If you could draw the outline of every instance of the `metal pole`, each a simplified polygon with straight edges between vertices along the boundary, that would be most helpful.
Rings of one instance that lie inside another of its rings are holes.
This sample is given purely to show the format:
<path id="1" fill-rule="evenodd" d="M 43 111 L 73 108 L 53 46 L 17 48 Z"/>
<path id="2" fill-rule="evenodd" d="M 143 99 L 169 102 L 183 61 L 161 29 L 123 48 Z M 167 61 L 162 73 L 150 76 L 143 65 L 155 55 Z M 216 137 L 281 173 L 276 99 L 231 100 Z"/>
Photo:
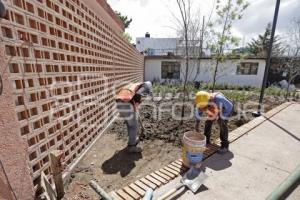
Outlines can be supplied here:
<path id="1" fill-rule="evenodd" d="M 89 183 L 92 188 L 97 192 L 97 194 L 101 196 L 101 199 L 108 200 L 113 200 L 113 198 L 105 191 L 94 181 L 92 179 Z"/>
<path id="2" fill-rule="evenodd" d="M 298 166 L 280 185 L 274 189 L 270 195 L 265 199 L 270 200 L 286 199 L 300 183 L 300 166 Z"/>
<path id="3" fill-rule="evenodd" d="M 271 64 L 271 60 L 272 50 L 274 38 L 276 27 L 278 15 L 280 4 L 280 0 L 277 0 L 275 10 L 273 21 L 271 34 L 270 41 L 267 54 L 267 60 L 266 64 L 265 69 L 263 80 L 260 95 L 259 102 L 257 115 L 260 116 L 261 114 L 261 110 L 263 101 L 264 93 L 266 85 L 266 84 L 268 77 L 269 69 Z"/>

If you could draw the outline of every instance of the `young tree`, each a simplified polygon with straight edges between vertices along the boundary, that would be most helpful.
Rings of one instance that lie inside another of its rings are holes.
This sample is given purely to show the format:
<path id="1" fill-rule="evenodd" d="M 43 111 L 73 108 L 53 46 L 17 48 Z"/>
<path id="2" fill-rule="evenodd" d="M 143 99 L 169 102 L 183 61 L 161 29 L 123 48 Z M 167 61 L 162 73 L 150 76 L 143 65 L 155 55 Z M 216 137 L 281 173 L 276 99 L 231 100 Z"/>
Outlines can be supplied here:
<path id="1" fill-rule="evenodd" d="M 204 48 L 209 32 L 207 31 L 209 22 L 210 22 L 216 0 L 213 1 L 213 6 L 207 20 L 205 20 L 205 17 L 200 15 L 200 9 L 196 10 L 192 3 L 192 1 L 195 5 L 197 1 L 187 0 L 176 0 L 180 12 L 179 16 L 171 12 L 176 22 L 176 30 L 180 38 L 177 45 L 176 54 L 175 58 L 177 59 L 180 58 L 184 64 L 184 66 L 181 70 L 181 74 L 183 78 L 183 104 L 181 112 L 181 117 L 184 118 L 184 104 L 188 96 L 187 86 L 188 80 L 195 80 L 200 73 L 200 69 L 201 59 L 204 54 Z"/>
<path id="2" fill-rule="evenodd" d="M 271 34 L 271 30 L 272 26 L 271 23 L 268 23 L 268 24 L 265 31 L 262 35 L 260 34 L 257 39 L 252 39 L 252 40 L 248 45 L 251 54 L 258 55 L 266 56 L 267 54 L 268 49 L 270 41 Z M 282 54 L 284 49 L 283 48 L 278 35 L 274 37 L 272 51 L 272 56 L 277 56 Z"/>
<path id="3" fill-rule="evenodd" d="M 207 22 L 205 19 L 207 18 L 204 16 L 202 16 L 202 23 L 197 21 L 199 25 L 199 27 L 201 27 L 198 32 L 199 32 L 199 36 L 198 51 L 197 64 L 197 68 L 194 79 L 193 80 L 195 81 L 200 73 L 201 61 L 203 57 L 204 55 L 205 57 L 204 48 L 205 48 L 204 46 L 206 42 L 208 44 L 210 36 L 208 29 L 208 25 L 211 23 L 211 19 L 214 9 L 216 1 L 216 0 L 213 1 L 213 6 L 212 6 Z M 207 44 L 206 46 L 208 46 Z"/>
<path id="4" fill-rule="evenodd" d="M 288 31 L 287 40 L 287 46 L 286 50 L 287 60 L 285 64 L 286 69 L 287 69 L 288 80 L 288 85 L 285 98 L 287 98 L 289 93 L 290 85 L 299 74 L 300 76 L 300 18 L 296 19 L 293 19 L 290 26 L 290 30 Z"/>
<path id="5" fill-rule="evenodd" d="M 242 14 L 247 7 L 248 7 L 249 3 L 244 0 L 226 0 L 225 4 L 219 0 L 217 0 L 216 10 L 217 18 L 214 23 L 211 23 L 210 26 L 212 34 L 215 36 L 214 42 L 211 46 L 211 50 L 214 54 L 213 57 L 216 63 L 213 74 L 213 81 L 212 92 L 214 92 L 219 65 L 220 63 L 224 62 L 229 55 L 223 50 L 230 48 L 233 46 L 237 46 L 239 41 L 232 33 L 232 26 L 234 22 L 242 18 Z"/>
<path id="6" fill-rule="evenodd" d="M 187 93 L 186 90 L 186 86 L 188 77 L 189 67 L 189 31 L 191 28 L 191 4 L 190 0 L 176 0 L 180 13 L 182 25 L 182 30 L 184 46 L 184 52 L 185 66 L 185 70 L 183 86 L 183 104 L 181 114 L 181 118 L 185 117 L 184 116 L 184 104 L 186 100 Z M 183 122 L 182 120 L 181 123 Z"/>
<path id="7" fill-rule="evenodd" d="M 188 10 L 189 13 L 185 16 L 188 16 L 188 26 L 186 27 L 188 30 L 188 39 L 187 44 L 185 38 L 185 29 L 184 24 L 181 17 L 177 17 L 173 12 L 172 14 L 176 21 L 176 30 L 180 39 L 176 50 L 176 54 L 186 59 L 186 51 L 188 51 L 189 57 L 189 64 L 188 74 L 186 74 L 186 70 L 180 72 L 187 80 L 191 80 L 195 81 L 200 73 L 201 60 L 205 54 L 204 49 L 208 49 L 207 48 L 208 41 L 210 37 L 210 33 L 208 30 L 208 26 L 211 20 L 212 15 L 214 10 L 216 0 L 211 1 L 213 2 L 212 7 L 208 16 L 201 15 L 201 10 L 196 6 L 199 4 L 197 0 L 193 1 L 189 0 L 190 1 L 185 1 L 187 6 L 188 4 L 190 8 L 194 8 Z"/>
<path id="8" fill-rule="evenodd" d="M 125 29 L 128 28 L 132 21 L 132 18 L 129 19 L 129 17 L 125 15 L 122 15 L 120 12 L 116 11 L 115 10 L 116 15 L 121 19 L 124 25 Z"/>

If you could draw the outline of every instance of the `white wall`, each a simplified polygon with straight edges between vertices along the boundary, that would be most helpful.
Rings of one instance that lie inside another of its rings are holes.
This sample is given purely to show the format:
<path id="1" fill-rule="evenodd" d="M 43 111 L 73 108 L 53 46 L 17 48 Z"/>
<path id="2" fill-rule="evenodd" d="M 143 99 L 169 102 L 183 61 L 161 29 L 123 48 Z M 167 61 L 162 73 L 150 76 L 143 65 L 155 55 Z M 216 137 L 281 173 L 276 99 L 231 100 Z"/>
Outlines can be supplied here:
<path id="1" fill-rule="evenodd" d="M 265 67 L 265 60 L 261 59 L 245 59 L 241 60 L 235 59 L 231 59 L 233 60 L 228 60 L 224 63 L 220 63 L 219 68 L 217 79 L 217 83 L 225 83 L 238 85 L 242 85 L 261 86 L 262 81 Z M 150 59 L 146 57 L 145 60 L 145 81 L 151 81 L 157 79 L 161 81 L 165 81 L 161 77 L 161 61 L 177 61 L 173 59 Z M 211 59 L 202 59 L 200 67 L 200 72 L 196 79 L 198 81 L 211 82 L 213 79 L 213 71 L 215 67 L 215 61 Z M 243 62 L 255 62 L 259 63 L 258 67 L 258 71 L 257 75 L 236 75 L 237 64 L 242 61 Z M 191 61 L 189 68 L 190 68 L 188 76 L 188 81 L 193 81 L 195 77 L 198 65 L 195 61 Z M 184 61 L 182 61 L 181 70 L 182 71 L 181 76 L 181 80 L 184 80 L 185 68 Z"/>

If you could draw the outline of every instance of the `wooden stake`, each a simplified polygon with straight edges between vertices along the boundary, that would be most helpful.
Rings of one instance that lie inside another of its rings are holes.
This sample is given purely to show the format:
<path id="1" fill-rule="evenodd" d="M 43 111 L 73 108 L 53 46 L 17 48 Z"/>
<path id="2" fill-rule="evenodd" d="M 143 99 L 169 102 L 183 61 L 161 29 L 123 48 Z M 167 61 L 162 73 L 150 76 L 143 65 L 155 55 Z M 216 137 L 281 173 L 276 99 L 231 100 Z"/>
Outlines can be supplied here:
<path id="1" fill-rule="evenodd" d="M 51 165 L 53 176 L 54 181 L 57 194 L 57 199 L 59 200 L 63 198 L 64 194 L 64 188 L 62 175 L 63 167 L 61 163 L 61 161 L 62 151 L 58 150 L 55 150 L 50 153 L 51 163 Z"/>

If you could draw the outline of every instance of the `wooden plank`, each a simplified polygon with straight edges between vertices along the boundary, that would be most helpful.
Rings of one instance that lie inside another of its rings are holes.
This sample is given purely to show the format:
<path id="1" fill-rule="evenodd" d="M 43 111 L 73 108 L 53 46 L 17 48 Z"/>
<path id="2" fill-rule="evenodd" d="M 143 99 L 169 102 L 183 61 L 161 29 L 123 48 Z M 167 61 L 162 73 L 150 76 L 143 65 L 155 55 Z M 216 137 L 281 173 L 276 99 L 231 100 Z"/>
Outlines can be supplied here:
<path id="1" fill-rule="evenodd" d="M 63 198 L 64 196 L 64 189 L 63 180 L 62 176 L 63 168 L 61 161 L 61 159 L 63 154 L 61 150 L 55 150 L 51 152 L 50 153 L 51 167 L 54 181 L 57 195 L 57 199 L 59 200 Z"/>
<path id="2" fill-rule="evenodd" d="M 175 163 L 181 166 L 183 166 L 183 163 L 178 160 L 176 161 L 175 162 Z"/>
<path id="3" fill-rule="evenodd" d="M 173 179 L 174 178 L 177 176 L 173 174 L 164 169 L 160 169 L 159 171 L 163 173 L 164 174 L 165 174 Z"/>
<path id="4" fill-rule="evenodd" d="M 149 188 L 151 188 L 140 181 L 138 180 L 134 183 L 145 191 L 149 190 L 147 189 Z"/>
<path id="5" fill-rule="evenodd" d="M 123 200 L 123 198 L 119 196 L 116 192 L 113 191 L 108 194 L 114 199 L 112 200 Z"/>
<path id="6" fill-rule="evenodd" d="M 208 154 L 212 154 L 216 152 L 218 150 L 216 149 L 209 149 L 211 150 L 207 151 Z"/>
<path id="7" fill-rule="evenodd" d="M 154 178 L 164 184 L 166 184 L 168 181 L 154 173 L 151 173 L 150 176 Z"/>
<path id="8" fill-rule="evenodd" d="M 179 164 L 175 163 L 177 162 L 172 162 L 171 165 L 172 165 L 179 168 L 180 170 L 182 166 L 183 165 Z"/>
<path id="9" fill-rule="evenodd" d="M 128 200 L 134 200 L 134 199 L 121 189 L 117 191 L 117 194 L 123 198 L 123 199 Z"/>
<path id="10" fill-rule="evenodd" d="M 216 144 L 213 144 L 211 145 L 212 149 L 216 149 L 217 150 L 220 146 Z"/>
<path id="11" fill-rule="evenodd" d="M 171 165 L 178 168 L 182 171 L 187 171 L 188 169 L 188 167 L 184 166 L 184 164 L 183 163 L 179 164 L 175 162 L 172 162 Z"/>
<path id="12" fill-rule="evenodd" d="M 131 188 L 136 192 L 142 197 L 144 196 L 146 192 L 144 192 L 146 191 L 142 189 L 135 184 L 133 183 L 132 183 L 128 186 Z"/>
<path id="13" fill-rule="evenodd" d="M 154 178 L 148 175 L 145 177 L 145 178 L 153 183 L 159 187 L 163 184 L 162 183 Z"/>
<path id="14" fill-rule="evenodd" d="M 169 164 L 171 165 L 168 165 L 168 167 L 179 173 L 180 173 L 181 169 L 178 168 L 173 166 L 174 165 Z"/>
<path id="15" fill-rule="evenodd" d="M 142 197 L 132 189 L 127 186 L 123 188 L 123 190 L 136 200 L 140 199 Z"/>
<path id="16" fill-rule="evenodd" d="M 185 171 L 187 170 L 187 167 L 185 166 L 184 165 L 182 162 L 176 161 L 174 162 L 172 162 L 178 165 L 178 167 L 179 165 L 181 169 Z"/>
<path id="17" fill-rule="evenodd" d="M 155 171 L 155 175 L 156 174 L 161 177 L 168 181 L 170 181 L 172 178 L 166 175 L 159 171 Z"/>
<path id="18" fill-rule="evenodd" d="M 55 192 L 52 187 L 48 180 L 48 179 L 43 171 L 41 173 L 41 179 L 40 186 L 43 193 L 43 197 L 44 196 L 46 200 L 56 200 L 56 196 Z"/>
<path id="19" fill-rule="evenodd" d="M 164 169 L 173 174 L 176 176 L 178 176 L 179 172 L 172 169 L 168 167 L 164 167 Z"/>
<path id="20" fill-rule="evenodd" d="M 140 181 L 147 185 L 154 190 L 155 188 L 156 190 L 157 186 L 148 180 L 144 178 L 140 179 Z"/>

